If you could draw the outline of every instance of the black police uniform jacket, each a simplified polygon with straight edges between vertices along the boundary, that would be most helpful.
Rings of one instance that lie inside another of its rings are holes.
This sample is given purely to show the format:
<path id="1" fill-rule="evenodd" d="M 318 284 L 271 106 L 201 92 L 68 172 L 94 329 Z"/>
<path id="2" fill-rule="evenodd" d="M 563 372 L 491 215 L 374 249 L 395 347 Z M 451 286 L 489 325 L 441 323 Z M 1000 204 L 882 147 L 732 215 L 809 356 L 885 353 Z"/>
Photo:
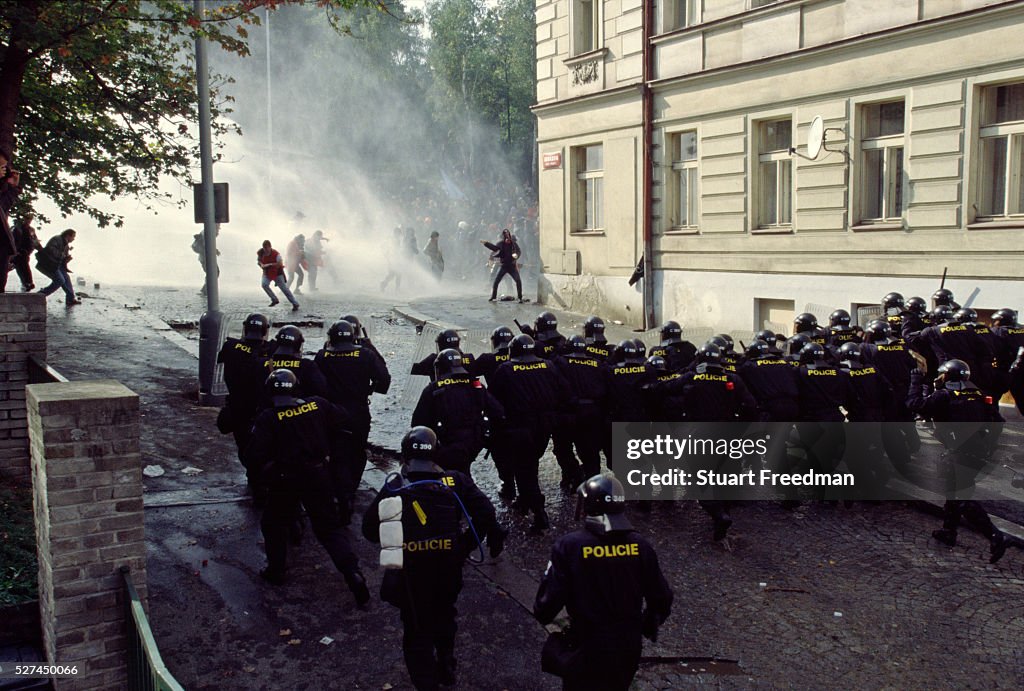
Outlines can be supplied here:
<path id="1" fill-rule="evenodd" d="M 895 339 L 889 343 L 875 343 L 862 345 L 861 352 L 863 363 L 874 365 L 890 384 L 893 392 L 892 402 L 888 417 L 891 421 L 906 421 L 913 420 L 914 416 L 905 405 L 910 385 L 910 374 L 918 365 L 902 339 Z"/>
<path id="2" fill-rule="evenodd" d="M 510 360 L 510 354 L 509 349 L 505 347 L 492 352 L 483 353 L 474 359 L 466 369 L 470 375 L 478 377 L 483 377 L 488 384 L 490 384 L 490 379 L 500 365 Z"/>
<path id="3" fill-rule="evenodd" d="M 269 483 L 277 480 L 296 482 L 324 480 L 320 473 L 329 457 L 340 454 L 336 446 L 341 431 L 350 428 L 351 418 L 344 409 L 319 396 L 296 398 L 285 404 L 265 408 L 257 415 L 253 424 L 252 435 L 243 453 L 249 467 L 258 468 Z"/>
<path id="4" fill-rule="evenodd" d="M 443 447 L 455 444 L 461 444 L 479 449 L 483 446 L 486 430 L 486 418 L 497 423 L 505 416 L 501 405 L 476 378 L 465 375 L 449 375 L 443 379 L 430 382 L 424 388 L 412 415 L 411 426 L 425 426 L 435 431 Z"/>
<path id="5" fill-rule="evenodd" d="M 936 437 L 948 448 L 980 456 L 989 456 L 993 450 L 998 435 L 993 433 L 989 423 L 998 425 L 999 421 L 992 405 L 992 399 L 970 382 L 965 383 L 958 389 L 948 385 L 933 391 L 921 373 L 915 370 L 911 377 L 912 381 L 906 405 L 912 410 L 934 420 L 936 425 Z M 978 427 L 949 425 L 944 423 L 979 423 Z"/>
<path id="6" fill-rule="evenodd" d="M 852 422 L 879 422 L 888 420 L 888 413 L 892 408 L 894 394 L 892 386 L 876 367 L 870 364 L 859 364 L 843 368 L 848 374 L 853 394 L 848 411 L 848 419 Z"/>
<path id="7" fill-rule="evenodd" d="M 842 422 L 846 418 L 840 410 L 840 406 L 848 410 L 852 407 L 854 396 L 849 374 L 837 365 L 823 363 L 819 363 L 813 366 L 803 365 L 799 367 L 798 383 L 800 390 L 800 403 L 801 419 L 805 421 L 827 421 Z"/>
<path id="8" fill-rule="evenodd" d="M 536 354 L 543 359 L 552 360 L 558 356 L 566 352 L 566 339 L 563 335 L 556 331 L 540 332 L 536 338 Z"/>
<path id="9" fill-rule="evenodd" d="M 227 407 L 234 430 L 243 426 L 248 430 L 257 411 L 267 373 L 265 364 L 268 358 L 266 342 L 261 341 L 227 338 L 218 354 L 217 362 L 223 364 L 223 378 L 228 390 Z"/>
<path id="10" fill-rule="evenodd" d="M 314 358 L 315 363 L 323 375 L 326 385 L 326 397 L 333 402 L 339 404 L 355 416 L 369 419 L 369 396 L 374 392 L 384 394 L 390 389 L 391 378 L 384 360 L 376 351 L 363 347 L 357 347 L 348 351 L 333 351 L 329 349 L 321 349 Z"/>
<path id="11" fill-rule="evenodd" d="M 435 377 L 434 366 L 438 353 L 430 353 L 420 361 L 413 364 L 409 374 L 420 376 L 428 376 L 432 381 Z M 473 371 L 475 357 L 471 354 L 462 353 L 462 361 L 463 367 L 468 371 Z"/>
<path id="12" fill-rule="evenodd" d="M 756 402 L 741 378 L 736 374 L 721 368 L 700 366 L 684 373 L 679 378 L 652 384 L 649 388 L 662 394 L 673 394 L 678 396 L 682 406 L 680 420 L 691 422 L 748 421 L 755 419 L 757 406 Z"/>
<path id="13" fill-rule="evenodd" d="M 739 367 L 738 373 L 756 400 L 762 419 L 781 422 L 795 422 L 799 417 L 799 389 L 797 369 L 779 354 L 745 360 Z"/>
<path id="14" fill-rule="evenodd" d="M 643 388 L 655 380 L 656 371 L 644 362 L 624 362 L 616 365 L 608 364 L 606 368 L 606 379 L 608 384 L 607 417 L 609 422 L 637 422 L 646 420 L 649 397 Z"/>
<path id="15" fill-rule="evenodd" d="M 552 363 L 535 357 L 513 359 L 499 366 L 493 376 L 489 390 L 504 408 L 505 420 L 503 427 L 513 429 L 535 429 L 547 433 L 557 426 L 564 411 L 571 406 L 572 398 L 569 384 Z"/>
<path id="16" fill-rule="evenodd" d="M 645 616 L 657 627 L 670 615 L 673 594 L 660 569 L 655 551 L 648 541 L 636 531 L 604 532 L 602 528 L 589 525 L 559 538 L 553 546 L 549 563 L 539 588 L 533 612 L 542 624 L 549 624 L 564 606 L 567 610 L 573 630 L 589 649 L 622 651 L 632 649 L 638 657 Z"/>
<path id="17" fill-rule="evenodd" d="M 564 376 L 575 399 L 576 404 L 574 412 L 576 420 L 592 420 L 599 423 L 603 421 L 608 389 L 606 377 L 603 366 L 597 359 L 573 354 L 558 356 L 554 361 L 559 372 Z"/>
<path id="18" fill-rule="evenodd" d="M 382 499 L 397 494 L 402 497 L 403 569 L 386 569 L 381 588 L 381 599 L 399 607 L 413 605 L 422 598 L 438 598 L 444 601 L 455 601 L 462 584 L 462 566 L 467 555 L 476 548 L 476 539 L 469 530 L 463 532 L 462 523 L 464 516 L 458 500 L 462 502 L 480 539 L 489 539 L 500 531 L 493 504 L 479 489 L 469 476 L 457 471 L 445 471 L 436 466 L 433 472 L 410 472 L 403 467 L 401 476 L 390 477 L 366 511 L 362 521 L 362 532 L 367 541 L 380 543 L 379 503 Z M 409 483 L 428 481 L 421 485 L 409 486 Z"/>
<path id="19" fill-rule="evenodd" d="M 955 358 L 966 362 L 972 373 L 972 379 L 977 386 L 987 389 L 994 384 L 994 366 L 995 355 L 986 341 L 972 324 L 961 324 L 947 323 L 926 328 L 916 335 L 909 335 L 908 344 L 915 349 L 926 348 L 931 351 L 939 364 Z"/>
<path id="20" fill-rule="evenodd" d="M 648 356 L 660 356 L 665 360 L 667 368 L 669 372 L 681 372 L 692 364 L 695 358 L 697 350 L 695 346 L 691 342 L 683 340 L 678 342 L 665 345 L 660 345 L 652 347 L 648 352 Z"/>
<path id="21" fill-rule="evenodd" d="M 327 398 L 327 383 L 322 372 L 313 360 L 304 358 L 300 354 L 288 355 L 275 353 L 266 360 L 263 381 L 273 371 L 279 369 L 287 369 L 293 372 L 297 378 L 299 387 L 298 394 L 305 397 L 316 396 Z"/>
<path id="22" fill-rule="evenodd" d="M 611 358 L 614 348 L 606 341 L 594 342 L 588 343 L 586 348 L 588 353 L 602 363 L 606 363 Z"/>

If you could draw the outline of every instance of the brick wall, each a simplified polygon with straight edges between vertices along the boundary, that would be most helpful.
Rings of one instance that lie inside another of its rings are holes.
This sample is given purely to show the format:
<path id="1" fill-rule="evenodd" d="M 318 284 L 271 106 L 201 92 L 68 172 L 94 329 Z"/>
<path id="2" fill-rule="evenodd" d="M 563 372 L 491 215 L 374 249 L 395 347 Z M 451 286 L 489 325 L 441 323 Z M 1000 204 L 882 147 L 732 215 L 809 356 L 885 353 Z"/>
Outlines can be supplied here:
<path id="1" fill-rule="evenodd" d="M 37 293 L 2 293 L 0 297 L 0 478 L 28 485 L 30 481 L 29 450 L 25 403 L 25 386 L 28 382 L 28 356 L 35 355 L 42 360 L 46 360 L 46 297 Z"/>
<path id="2" fill-rule="evenodd" d="M 79 666 L 77 677 L 57 680 L 56 689 L 114 689 L 126 686 L 126 638 L 124 593 L 119 568 L 128 565 L 141 598 L 146 598 L 145 557 L 138 395 L 114 380 L 89 381 L 27 385 L 28 422 L 31 433 L 31 467 L 39 564 L 39 594 L 44 644 L 49 663 Z"/>

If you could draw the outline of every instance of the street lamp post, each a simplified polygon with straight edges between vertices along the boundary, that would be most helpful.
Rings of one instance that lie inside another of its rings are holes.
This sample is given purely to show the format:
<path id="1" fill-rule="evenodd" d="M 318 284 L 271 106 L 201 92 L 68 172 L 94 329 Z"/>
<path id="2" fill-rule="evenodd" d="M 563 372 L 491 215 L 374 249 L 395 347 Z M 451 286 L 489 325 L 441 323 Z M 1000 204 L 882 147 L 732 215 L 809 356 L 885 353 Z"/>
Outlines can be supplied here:
<path id="1" fill-rule="evenodd" d="M 216 358 L 219 346 L 222 317 L 219 307 L 218 268 L 216 242 L 215 200 L 214 195 L 209 79 L 205 39 L 198 32 L 195 40 L 201 169 L 201 210 L 204 221 L 204 238 L 206 258 L 206 280 L 207 310 L 200 319 L 199 366 L 199 405 L 218 406 L 223 403 L 223 395 L 214 393 Z M 200 22 L 205 15 L 205 0 L 194 0 L 194 10 Z"/>

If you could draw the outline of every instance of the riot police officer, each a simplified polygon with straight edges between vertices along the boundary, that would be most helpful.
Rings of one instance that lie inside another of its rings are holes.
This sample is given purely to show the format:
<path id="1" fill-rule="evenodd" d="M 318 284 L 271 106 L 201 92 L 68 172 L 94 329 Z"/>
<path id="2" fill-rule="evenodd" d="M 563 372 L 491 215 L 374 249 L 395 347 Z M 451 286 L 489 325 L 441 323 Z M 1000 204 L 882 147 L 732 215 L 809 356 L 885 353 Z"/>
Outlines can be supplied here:
<path id="1" fill-rule="evenodd" d="M 536 355 L 542 359 L 551 360 L 564 352 L 566 339 L 558 330 L 558 324 L 557 317 L 552 313 L 547 311 L 541 313 L 535 320 L 533 327 L 519 325 L 521 332 L 535 339 Z"/>
<path id="2" fill-rule="evenodd" d="M 906 306 L 904 296 L 897 292 L 891 292 L 882 297 L 881 303 L 882 317 L 890 326 L 894 333 L 900 333 L 903 325 L 903 316 L 906 312 Z"/>
<path id="3" fill-rule="evenodd" d="M 461 352 L 461 339 L 457 331 L 453 329 L 444 329 L 435 337 L 436 352 L 429 354 L 422 360 L 413 364 L 410 373 L 414 375 L 434 377 L 434 363 L 438 353 L 446 349 L 454 349 L 460 352 L 464 367 L 473 368 L 473 355 Z"/>
<path id="4" fill-rule="evenodd" d="M 585 478 L 600 473 L 600 459 L 601 437 L 599 431 L 604 425 L 607 383 L 603 369 L 597 359 L 590 354 L 584 336 L 574 335 L 568 339 L 569 352 L 555 359 L 556 366 L 567 381 L 576 404 L 567 423 L 568 453 L 559 448 L 559 436 L 555 438 L 554 451 L 563 475 L 562 488 L 571 494 Z M 579 464 L 572 452 L 574 446 L 579 458 Z"/>
<path id="5" fill-rule="evenodd" d="M 342 525 L 332 494 L 328 460 L 334 449 L 336 436 L 332 431 L 350 424 L 346 412 L 320 396 L 300 397 L 298 381 L 294 373 L 285 369 L 276 369 L 266 379 L 266 393 L 270 406 L 257 415 L 245 454 L 250 464 L 259 469 L 261 480 L 267 484 L 268 496 L 261 523 L 268 564 L 260 575 L 275 586 L 284 583 L 286 577 L 288 533 L 301 505 L 305 508 L 317 539 L 321 543 L 344 578 L 360 607 L 371 599 L 366 583 Z"/>
<path id="6" fill-rule="evenodd" d="M 492 559 L 501 553 L 507 533 L 497 522 L 493 505 L 466 474 L 444 469 L 433 463 L 439 446 L 434 432 L 427 427 L 414 427 L 403 438 L 401 448 L 403 464 L 400 471 L 390 476 L 363 516 L 362 531 L 367 540 L 382 545 L 382 565 L 387 566 L 381 588 L 381 599 L 399 608 L 404 631 L 402 642 L 404 657 L 414 688 L 421 691 L 437 689 L 440 684 L 451 685 L 456 681 L 455 639 L 457 628 L 456 602 L 462 587 L 462 568 L 467 555 L 478 546 L 477 539 L 486 539 Z M 461 526 L 464 517 L 470 525 L 470 531 L 463 533 Z M 389 524 L 389 531 L 382 530 L 384 522 Z M 401 555 L 396 560 L 389 552 Z"/>
<path id="7" fill-rule="evenodd" d="M 474 376 L 483 377 L 487 382 L 499 365 L 509 360 L 509 345 L 514 337 L 512 330 L 506 326 L 499 326 L 493 330 L 490 336 L 492 351 L 488 353 L 483 353 L 474 359 L 473 363 L 465 369 Z"/>
<path id="8" fill-rule="evenodd" d="M 632 339 L 625 339 L 617 346 L 605 371 L 608 392 L 606 413 L 607 421 L 603 429 L 602 447 L 608 467 L 612 468 L 612 422 L 639 422 L 646 421 L 649 396 L 643 388 L 654 380 L 655 373 L 640 356 L 636 345 Z"/>
<path id="9" fill-rule="evenodd" d="M 561 420 L 567 407 L 571 409 L 571 396 L 568 384 L 553 364 L 535 356 L 533 338 L 521 333 L 510 344 L 510 361 L 500 365 L 492 378 L 489 390 L 502 405 L 505 413 L 504 423 L 496 426 L 492 435 L 491 450 L 498 464 L 507 462 L 513 467 L 519 498 L 514 506 L 520 510 L 533 512 L 534 518 L 529 530 L 531 534 L 538 535 L 551 526 L 544 508 L 544 497 L 540 490 L 538 474 L 540 459 L 547 447 L 551 432 Z"/>
<path id="10" fill-rule="evenodd" d="M 996 563 L 1006 551 L 1006 541 L 1003 535 L 992 523 L 987 513 L 977 501 L 958 499 L 950 494 L 967 488 L 991 460 L 1002 425 L 993 414 L 991 401 L 972 383 L 970 370 L 966 362 L 954 358 L 941 364 L 933 387 L 927 384 L 922 371 L 914 369 L 907 405 L 910 409 L 931 417 L 936 423 L 936 435 L 946 448 L 942 461 L 946 481 L 947 499 L 944 505 L 944 528 L 933 532 L 933 537 L 946 545 L 956 545 L 957 531 L 962 516 L 973 522 L 990 541 L 990 563 Z"/>
<path id="11" fill-rule="evenodd" d="M 928 311 L 927 303 L 923 298 L 914 296 L 906 300 L 905 309 L 901 316 L 902 320 L 898 334 L 905 338 L 907 333 L 916 333 L 931 325 L 931 320 Z"/>
<path id="12" fill-rule="evenodd" d="M 1003 308 L 996 311 L 992 317 L 993 330 L 997 340 L 997 359 L 999 370 L 1006 376 L 1006 385 L 1014 399 L 1018 410 L 1024 414 L 1024 326 L 1018 323 L 1017 312 L 1009 308 Z"/>
<path id="13" fill-rule="evenodd" d="M 861 360 L 876 367 L 889 383 L 893 391 L 893 395 L 889 408 L 885 411 L 884 418 L 888 423 L 883 429 L 893 434 L 890 440 L 906 449 L 906 454 L 889 448 L 889 455 L 892 460 L 906 459 L 908 454 L 916 453 L 921 445 L 920 437 L 915 424 L 915 414 L 907 408 L 906 401 L 910 383 L 910 371 L 917 367 L 916 361 L 902 338 L 894 337 L 887 321 L 881 320 L 874 320 L 869 323 L 865 333 L 867 342 L 860 347 Z"/>
<path id="14" fill-rule="evenodd" d="M 262 394 L 265 375 L 265 363 L 268 357 L 266 337 L 270 327 L 270 320 L 262 314 L 255 313 L 247 316 L 243 322 L 243 335 L 241 339 L 227 338 L 218 355 L 217 362 L 223 364 L 223 378 L 228 390 L 226 402 L 218 418 L 219 429 L 224 433 L 231 432 L 235 440 L 238 454 L 244 465 L 243 455 L 251 432 L 253 419 L 258 411 L 258 404 Z M 262 503 L 265 497 L 259 486 L 255 470 L 246 466 L 248 486 L 257 503 Z"/>
<path id="15" fill-rule="evenodd" d="M 383 358 L 373 348 L 356 344 L 356 330 L 348 320 L 338 320 L 328 329 L 328 345 L 316 354 L 314 361 L 323 375 L 327 385 L 326 398 L 345 409 L 352 418 L 351 435 L 346 435 L 345 441 L 349 451 L 341 458 L 331 459 L 337 482 L 336 489 L 343 520 L 347 525 L 352 509 L 352 501 L 366 463 L 366 447 L 371 424 L 369 398 L 372 393 L 386 394 L 389 389 L 391 378 Z"/>
<path id="16" fill-rule="evenodd" d="M 828 348 L 835 356 L 843 344 L 851 342 L 859 344 L 862 340 L 856 329 L 851 326 L 851 317 L 849 312 L 844 309 L 837 309 L 830 314 L 829 319 L 829 333 L 827 345 Z"/>
<path id="17" fill-rule="evenodd" d="M 435 376 L 424 388 L 412 416 L 412 427 L 426 427 L 436 430 L 440 445 L 434 456 L 434 462 L 446 470 L 455 470 L 469 476 L 471 464 L 482 449 L 490 432 L 491 423 L 499 423 L 505 414 L 501 405 L 477 379 L 469 374 L 463 366 L 461 353 L 454 349 L 441 350 L 434 362 Z"/>
<path id="18" fill-rule="evenodd" d="M 568 635 L 582 647 L 581 659 L 572 669 L 560 669 L 564 689 L 623 691 L 629 688 L 639 665 L 643 637 L 656 641 L 658 629 L 670 614 L 673 594 L 660 569 L 655 551 L 646 539 L 634 531 L 624 515 L 625 499 L 621 483 L 611 475 L 600 475 L 591 478 L 580 487 L 576 518 L 584 518 L 584 527 L 557 539 L 535 600 L 534 614 L 542 624 L 550 624 L 564 606 L 570 619 Z"/>
<path id="19" fill-rule="evenodd" d="M 587 350 L 592 355 L 600 362 L 605 362 L 611 357 L 613 349 L 609 346 L 607 339 L 605 335 L 606 326 L 603 320 L 596 316 L 590 316 L 585 321 L 583 327 L 583 334 L 587 344 Z"/>
<path id="20" fill-rule="evenodd" d="M 747 348 L 745 361 L 739 366 L 738 373 L 756 401 L 762 420 L 777 422 L 795 422 L 799 416 L 799 392 L 796 368 L 780 356 L 773 353 L 769 344 L 758 338 Z"/>
<path id="21" fill-rule="evenodd" d="M 660 330 L 660 345 L 652 348 L 649 354 L 664 358 L 667 369 L 671 372 L 680 372 L 692 363 L 696 353 L 696 346 L 682 338 L 682 329 L 678 322 L 670 320 L 663 325 Z"/>
<path id="22" fill-rule="evenodd" d="M 807 334 L 811 342 L 824 346 L 828 343 L 829 332 L 820 326 L 815 315 L 810 313 L 801 313 L 794 318 L 793 331 L 794 335 L 803 333 Z"/>
<path id="23" fill-rule="evenodd" d="M 933 293 L 932 298 L 933 305 L 936 307 L 941 306 L 947 306 L 954 312 L 962 307 L 955 301 L 953 292 L 950 289 L 940 288 Z"/>
<path id="24" fill-rule="evenodd" d="M 755 333 L 755 340 L 763 340 L 768 346 L 770 354 L 780 357 L 784 355 L 782 349 L 778 347 L 778 343 L 786 341 L 785 337 L 775 333 L 768 329 L 764 329 Z"/>
<path id="25" fill-rule="evenodd" d="M 272 356 L 266 361 L 265 366 L 267 370 L 287 369 L 295 374 L 299 383 L 299 391 L 301 396 L 317 396 L 326 397 L 327 391 L 327 383 L 320 369 L 313 360 L 302 357 L 304 337 L 300 329 L 289 324 L 280 329 L 277 334 L 273 345 Z"/>

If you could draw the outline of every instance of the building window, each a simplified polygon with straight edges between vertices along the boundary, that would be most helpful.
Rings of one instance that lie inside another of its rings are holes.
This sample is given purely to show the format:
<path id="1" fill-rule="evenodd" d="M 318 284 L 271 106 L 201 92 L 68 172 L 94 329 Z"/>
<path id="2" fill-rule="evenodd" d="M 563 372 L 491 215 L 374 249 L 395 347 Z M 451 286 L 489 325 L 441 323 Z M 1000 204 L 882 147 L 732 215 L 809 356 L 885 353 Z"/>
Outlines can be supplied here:
<path id="1" fill-rule="evenodd" d="M 749 8 L 753 9 L 772 4 L 782 1 L 780 0 L 749 0 Z"/>
<path id="2" fill-rule="evenodd" d="M 1024 214 L 1024 183 L 1021 178 L 1024 171 L 1024 83 L 983 88 L 981 109 L 982 117 L 980 132 L 980 189 L 978 209 L 981 216 L 1000 217 Z"/>
<path id="3" fill-rule="evenodd" d="M 577 55 L 593 51 L 599 47 L 599 17 L 601 0 L 575 0 L 573 7 L 573 47 L 572 54 Z"/>
<path id="4" fill-rule="evenodd" d="M 674 204 L 672 218 L 672 226 L 678 228 L 694 228 L 698 226 L 699 178 L 697 148 L 697 134 L 694 130 L 671 135 L 670 142 L 672 157 L 672 187 L 674 191 Z"/>
<path id="5" fill-rule="evenodd" d="M 698 24 L 700 21 L 700 13 L 702 0 L 666 0 L 665 5 L 668 13 L 665 19 L 664 27 L 666 31 L 684 28 Z"/>
<path id="6" fill-rule="evenodd" d="M 575 148 L 574 153 L 576 183 L 575 188 L 576 203 L 575 207 L 576 217 L 574 225 L 576 231 L 584 232 L 602 230 L 604 226 L 603 219 L 603 148 L 600 144 Z"/>
<path id="7" fill-rule="evenodd" d="M 772 228 L 791 225 L 792 191 L 792 162 L 790 151 L 792 144 L 792 129 L 791 118 L 760 122 L 758 125 L 757 212 L 757 228 Z"/>
<path id="8" fill-rule="evenodd" d="M 904 137 L 905 103 L 901 101 L 864 105 L 861 110 L 862 137 L 860 146 L 861 158 L 862 207 L 861 212 L 862 222 L 875 222 L 899 219 L 903 211 Z"/>

